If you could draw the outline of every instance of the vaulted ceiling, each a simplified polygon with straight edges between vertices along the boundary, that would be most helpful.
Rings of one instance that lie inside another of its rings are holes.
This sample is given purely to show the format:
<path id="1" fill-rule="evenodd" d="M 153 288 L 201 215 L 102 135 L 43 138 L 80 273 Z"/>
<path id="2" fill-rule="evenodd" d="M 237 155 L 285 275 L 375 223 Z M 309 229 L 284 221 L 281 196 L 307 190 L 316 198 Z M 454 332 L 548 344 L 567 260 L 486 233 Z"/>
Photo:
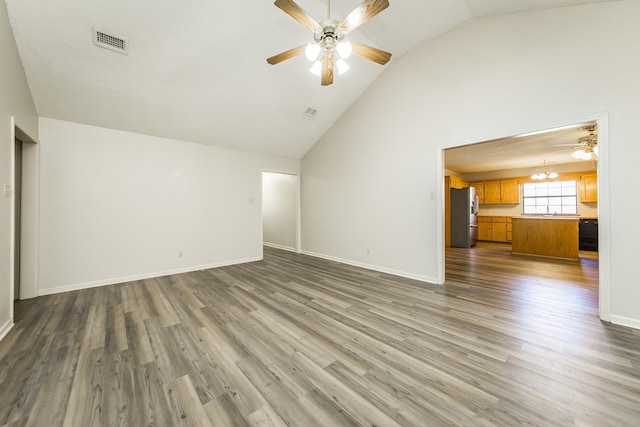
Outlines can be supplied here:
<path id="1" fill-rule="evenodd" d="M 266 58 L 286 50 L 312 41 L 312 33 L 273 5 L 273 1 L 201 0 L 55 0 L 5 0 L 19 51 L 39 115 L 74 122 L 278 156 L 301 158 L 394 60 L 411 50 L 469 20 L 493 15 L 603 1 L 593 0 L 390 0 L 390 7 L 351 33 L 348 38 L 391 52 L 391 62 L 384 66 L 356 57 L 348 58 L 351 70 L 335 78 L 334 85 L 322 87 L 319 78 L 308 71 L 311 63 L 302 55 L 274 66 L 267 64 Z M 128 39 L 129 53 L 125 55 L 94 46 L 92 39 L 92 27 Z M 319 22 L 327 17 L 327 0 L 297 0 L 298 4 Z M 360 4 L 362 0 L 335 0 L 331 2 L 331 17 L 341 19 Z M 319 111 L 315 118 L 308 118 L 303 113 L 309 108 Z"/>

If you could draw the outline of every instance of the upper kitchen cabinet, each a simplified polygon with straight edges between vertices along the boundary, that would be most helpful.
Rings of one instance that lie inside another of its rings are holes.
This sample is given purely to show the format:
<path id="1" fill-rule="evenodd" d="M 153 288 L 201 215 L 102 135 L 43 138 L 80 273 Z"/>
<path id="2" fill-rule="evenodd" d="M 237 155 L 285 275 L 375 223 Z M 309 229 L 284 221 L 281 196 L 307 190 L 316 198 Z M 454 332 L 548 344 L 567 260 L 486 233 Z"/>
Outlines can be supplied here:
<path id="1" fill-rule="evenodd" d="M 500 181 L 501 191 L 501 203 L 520 203 L 520 187 L 517 179 L 513 179 L 511 180 L 506 180 Z"/>
<path id="2" fill-rule="evenodd" d="M 519 184 L 517 179 L 510 179 L 508 180 L 478 182 L 470 183 L 470 185 L 476 188 L 480 204 L 515 204 L 520 202 L 520 197 Z"/>
<path id="3" fill-rule="evenodd" d="M 589 202 L 598 202 L 597 173 L 581 174 L 580 181 L 579 191 L 580 195 L 580 201 L 588 203 Z"/>
<path id="4" fill-rule="evenodd" d="M 501 188 L 500 181 L 489 181 L 484 183 L 485 192 L 485 196 L 484 198 L 485 204 L 501 204 Z"/>
<path id="5" fill-rule="evenodd" d="M 450 182 L 450 188 L 459 189 L 463 188 L 467 188 L 469 185 L 467 182 L 455 176 L 449 176 Z"/>

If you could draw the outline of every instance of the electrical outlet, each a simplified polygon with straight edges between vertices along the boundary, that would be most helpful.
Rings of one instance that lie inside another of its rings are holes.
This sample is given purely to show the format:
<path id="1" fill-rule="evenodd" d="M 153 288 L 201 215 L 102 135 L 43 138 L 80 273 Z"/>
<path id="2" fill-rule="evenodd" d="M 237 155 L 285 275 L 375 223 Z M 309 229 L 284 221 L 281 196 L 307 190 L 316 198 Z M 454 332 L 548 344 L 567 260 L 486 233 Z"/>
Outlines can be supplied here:
<path id="1" fill-rule="evenodd" d="M 366 252 L 367 254 L 371 254 L 370 248 L 366 248 Z"/>
<path id="2" fill-rule="evenodd" d="M 183 257 L 183 251 L 178 251 L 178 257 L 181 258 Z"/>

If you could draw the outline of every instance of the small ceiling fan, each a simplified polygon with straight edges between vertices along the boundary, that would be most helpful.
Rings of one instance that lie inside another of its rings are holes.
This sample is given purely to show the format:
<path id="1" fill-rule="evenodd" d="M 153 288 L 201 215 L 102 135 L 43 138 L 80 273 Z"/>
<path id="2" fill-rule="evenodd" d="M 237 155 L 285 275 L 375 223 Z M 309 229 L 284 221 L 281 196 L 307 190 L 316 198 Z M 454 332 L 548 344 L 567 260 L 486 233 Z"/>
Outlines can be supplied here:
<path id="1" fill-rule="evenodd" d="M 268 63 L 274 65 L 303 53 L 314 63 L 310 71 L 321 76 L 321 84 L 325 86 L 333 84 L 334 66 L 338 69 L 339 75 L 350 68 L 344 61 L 351 53 L 383 65 L 389 61 L 392 55 L 382 50 L 360 43 L 343 41 L 345 35 L 352 31 L 385 9 L 389 6 L 388 0 L 366 0 L 362 3 L 341 21 L 331 19 L 330 12 L 331 8 L 329 0 L 327 18 L 319 23 L 292 0 L 276 0 L 273 4 L 309 29 L 314 33 L 314 39 L 315 43 L 299 46 L 266 59 Z"/>
<path id="2" fill-rule="evenodd" d="M 589 131 L 589 135 L 578 138 L 578 142 L 573 144 L 559 144 L 556 146 L 569 146 L 578 148 L 570 155 L 574 158 L 578 160 L 591 160 L 592 156 L 598 156 L 597 137 L 597 129 L 596 125 L 592 125 L 581 129 Z"/>

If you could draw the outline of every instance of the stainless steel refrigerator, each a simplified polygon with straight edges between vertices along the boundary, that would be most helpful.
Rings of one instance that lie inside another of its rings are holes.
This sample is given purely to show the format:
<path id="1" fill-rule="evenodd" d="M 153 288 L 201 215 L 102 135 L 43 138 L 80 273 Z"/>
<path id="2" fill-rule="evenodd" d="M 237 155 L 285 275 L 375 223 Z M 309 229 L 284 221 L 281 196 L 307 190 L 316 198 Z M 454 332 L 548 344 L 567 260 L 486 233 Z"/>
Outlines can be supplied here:
<path id="1" fill-rule="evenodd" d="M 456 189 L 450 189 L 450 241 L 452 247 L 470 247 L 475 245 L 477 240 L 478 226 L 478 201 L 475 188 L 469 187 L 470 188 Z"/>

